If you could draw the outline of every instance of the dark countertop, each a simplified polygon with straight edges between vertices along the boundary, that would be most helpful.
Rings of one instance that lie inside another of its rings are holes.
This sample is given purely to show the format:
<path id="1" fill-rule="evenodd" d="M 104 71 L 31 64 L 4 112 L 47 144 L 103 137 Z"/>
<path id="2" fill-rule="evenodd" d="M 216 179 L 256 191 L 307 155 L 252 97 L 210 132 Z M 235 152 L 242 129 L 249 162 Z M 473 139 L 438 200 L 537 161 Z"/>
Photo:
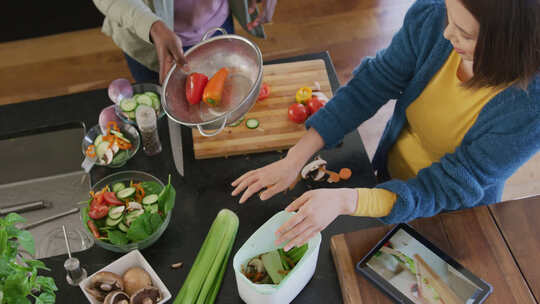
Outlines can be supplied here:
<path id="1" fill-rule="evenodd" d="M 203 160 L 194 160 L 190 129 L 183 128 L 185 177 L 180 176 L 176 171 L 172 157 L 167 120 L 163 118 L 158 124 L 164 152 L 154 157 L 148 157 L 141 151 L 121 169 L 95 168 L 91 171 L 92 183 L 111 173 L 128 169 L 145 171 L 166 182 L 168 174 L 172 174 L 172 183 L 177 192 L 176 203 L 170 225 L 160 239 L 151 247 L 141 251 L 173 295 L 174 299 L 188 273 L 214 218 L 222 208 L 228 208 L 237 213 L 240 219 L 240 226 L 232 256 L 255 230 L 271 217 L 308 189 L 319 187 L 328 187 L 328 183 L 320 184 L 300 182 L 293 191 L 277 195 L 264 203 L 255 196 L 242 206 L 238 205 L 238 198 L 231 197 L 231 182 L 245 172 L 270 163 L 282 157 L 283 153 L 273 152 Z M 82 121 L 88 128 L 96 124 L 99 111 L 110 104 L 106 89 L 0 107 L 0 135 L 73 121 Z M 329 242 L 332 235 L 361 229 L 379 224 L 377 220 L 341 216 L 324 230 L 316 272 L 313 278 L 293 302 L 296 303 L 334 303 L 342 301 L 338 279 L 329 248 Z M 342 145 L 338 148 L 320 152 L 327 161 L 329 169 L 350 167 L 354 174 L 350 180 L 329 187 L 373 187 L 376 181 L 369 161 L 358 132 L 353 132 L 345 137 Z M 85 297 L 78 287 L 72 287 L 67 284 L 63 267 L 66 255 L 44 259 L 45 264 L 52 269 L 51 273 L 60 289 L 57 293 L 57 303 L 85 303 Z M 86 251 L 75 254 L 90 275 L 122 255 L 95 246 Z M 216 303 L 242 303 L 237 291 L 231 257 L 221 289 Z M 334 68 L 328 53 L 319 53 L 272 61 L 265 64 L 314 59 L 325 59 L 332 88 L 335 92 L 339 85 Z M 184 262 L 184 268 L 173 270 L 169 265 L 180 261 Z"/>

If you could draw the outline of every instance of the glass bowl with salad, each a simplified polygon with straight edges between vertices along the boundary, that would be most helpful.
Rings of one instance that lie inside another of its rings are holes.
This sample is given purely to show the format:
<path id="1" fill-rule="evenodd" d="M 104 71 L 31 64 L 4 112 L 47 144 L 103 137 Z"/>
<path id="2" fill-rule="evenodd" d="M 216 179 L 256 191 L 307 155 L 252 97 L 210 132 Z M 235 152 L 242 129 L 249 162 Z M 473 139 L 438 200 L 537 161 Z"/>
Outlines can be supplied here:
<path id="1" fill-rule="evenodd" d="M 140 146 L 140 140 L 139 133 L 136 128 L 128 124 L 121 123 L 110 121 L 104 127 L 97 125 L 88 130 L 82 142 L 82 151 L 85 156 L 91 159 L 99 166 L 106 166 L 112 168 L 117 168 L 122 166 L 136 154 Z"/>
<path id="2" fill-rule="evenodd" d="M 118 252 L 128 252 L 135 249 L 141 250 L 150 246 L 158 240 L 166 229 L 170 221 L 172 210 L 174 206 L 176 193 L 170 182 L 165 185 L 157 178 L 147 173 L 138 171 L 123 171 L 107 176 L 95 184 L 89 194 L 89 199 L 81 209 L 81 219 L 86 231 L 94 238 L 97 245 L 107 250 Z"/>
<path id="3" fill-rule="evenodd" d="M 117 101 L 115 107 L 116 114 L 123 122 L 136 125 L 135 112 L 139 105 L 144 105 L 152 107 L 156 112 L 156 116 L 158 120 L 164 116 L 165 114 L 161 105 L 161 96 L 162 88 L 158 85 L 150 83 L 142 83 L 140 84 L 133 84 L 132 87 L 133 95 L 130 97 L 125 97 Z"/>

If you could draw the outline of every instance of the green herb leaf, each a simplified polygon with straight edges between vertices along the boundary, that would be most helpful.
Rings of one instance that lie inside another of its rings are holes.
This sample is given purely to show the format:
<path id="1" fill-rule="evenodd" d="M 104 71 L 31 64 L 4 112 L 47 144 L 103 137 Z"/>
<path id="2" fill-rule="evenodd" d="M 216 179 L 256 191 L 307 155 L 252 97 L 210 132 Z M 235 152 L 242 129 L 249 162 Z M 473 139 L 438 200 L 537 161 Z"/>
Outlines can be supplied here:
<path id="1" fill-rule="evenodd" d="M 26 222 L 26 219 L 16 213 L 10 213 L 4 218 L 5 224 L 5 225 L 10 226 L 16 223 L 22 223 Z"/>
<path id="2" fill-rule="evenodd" d="M 8 236 L 7 231 L 3 229 L 4 230 L 0 230 L 0 254 L 4 254 L 8 247 Z"/>
<path id="3" fill-rule="evenodd" d="M 150 217 L 150 222 L 152 229 L 152 233 L 158 230 L 161 225 L 163 224 L 163 220 L 159 214 L 155 213 L 152 213 Z"/>
<path id="4" fill-rule="evenodd" d="M 40 290 L 46 292 L 50 292 L 57 291 L 58 289 L 53 279 L 49 277 L 41 276 L 37 276 L 35 283 L 38 285 L 39 285 Z"/>
<path id="5" fill-rule="evenodd" d="M 158 194 L 163 190 L 161 189 L 165 188 L 158 183 L 154 181 L 146 181 L 141 183 L 141 186 L 145 192 L 145 194 L 146 196 L 152 194 Z"/>
<path id="6" fill-rule="evenodd" d="M 36 254 L 35 253 L 35 243 L 33 237 L 30 232 L 25 230 L 21 230 L 17 236 L 18 241 L 21 246 L 32 255 Z"/>
<path id="7" fill-rule="evenodd" d="M 55 295 L 52 293 L 41 293 L 40 295 L 36 300 L 35 304 L 54 304 L 55 302 Z"/>
<path id="8" fill-rule="evenodd" d="M 136 218 L 131 224 L 126 234 L 128 239 L 133 241 L 135 242 L 143 240 L 149 237 L 150 234 L 146 232 L 146 227 L 145 229 L 146 221 L 147 217 L 148 219 L 148 214 L 144 213 L 144 214 Z"/>
<path id="9" fill-rule="evenodd" d="M 44 263 L 42 261 L 38 260 L 32 260 L 24 259 L 23 261 L 30 267 L 38 269 L 42 269 L 45 270 L 50 271 L 50 269 L 46 267 Z"/>
<path id="10" fill-rule="evenodd" d="M 117 245 L 124 245 L 128 243 L 130 241 L 129 240 L 125 233 L 122 232 L 118 230 L 113 230 L 108 232 L 108 238 L 111 243 Z"/>
<path id="11" fill-rule="evenodd" d="M 167 185 L 161 192 L 158 197 L 158 205 L 159 209 L 163 214 L 163 216 L 166 216 L 173 208 L 175 204 L 176 191 L 175 190 L 171 185 L 170 180 L 171 182 L 171 177 L 169 174 L 169 181 Z"/>
<path id="12" fill-rule="evenodd" d="M 0 283 L 2 277 L 6 277 L 10 274 L 11 274 L 13 270 L 11 266 L 11 264 L 8 260 L 8 258 L 4 256 L 0 256 Z M 0 303 L 2 303 L 1 300 Z"/>
<path id="13" fill-rule="evenodd" d="M 4 296 L 8 299 L 7 303 L 11 303 L 10 299 L 12 299 L 14 303 L 16 299 L 24 296 L 29 294 L 31 289 L 25 273 L 23 272 L 15 272 L 8 276 L 5 281 L 4 286 Z"/>

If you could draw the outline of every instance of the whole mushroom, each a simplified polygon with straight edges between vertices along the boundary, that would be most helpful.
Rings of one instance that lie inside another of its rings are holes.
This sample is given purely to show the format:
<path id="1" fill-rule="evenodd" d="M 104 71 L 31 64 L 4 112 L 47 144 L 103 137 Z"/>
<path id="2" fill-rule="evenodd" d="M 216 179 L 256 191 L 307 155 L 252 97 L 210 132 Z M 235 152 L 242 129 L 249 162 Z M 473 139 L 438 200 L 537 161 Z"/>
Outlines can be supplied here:
<path id="1" fill-rule="evenodd" d="M 125 293 L 121 291 L 113 291 L 106 296 L 103 302 L 103 304 L 129 304 L 130 300 L 129 296 Z"/>
<path id="2" fill-rule="evenodd" d="M 136 293 L 131 296 L 131 300 L 130 304 L 157 304 L 161 299 L 161 293 L 159 289 L 155 287 L 147 287 L 137 291 Z"/>
<path id="3" fill-rule="evenodd" d="M 92 278 L 87 286 L 85 286 L 85 290 L 95 298 L 99 301 L 103 301 L 108 294 L 113 291 L 120 290 L 124 290 L 124 284 L 122 278 L 118 275 L 114 273 L 106 271 L 102 271 L 95 274 Z"/>
<path id="4" fill-rule="evenodd" d="M 138 291 L 146 287 L 152 286 L 152 280 L 149 274 L 143 269 L 139 267 L 131 267 L 124 273 L 122 278 L 124 283 L 125 291 L 128 295 L 132 296 Z"/>

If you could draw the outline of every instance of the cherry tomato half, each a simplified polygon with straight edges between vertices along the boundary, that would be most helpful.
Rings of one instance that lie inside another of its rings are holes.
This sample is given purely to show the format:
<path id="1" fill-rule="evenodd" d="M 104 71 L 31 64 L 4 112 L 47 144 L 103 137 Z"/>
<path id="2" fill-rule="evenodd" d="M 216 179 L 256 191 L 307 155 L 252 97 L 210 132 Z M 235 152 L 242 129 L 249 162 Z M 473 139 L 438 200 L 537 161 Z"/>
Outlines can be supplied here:
<path id="1" fill-rule="evenodd" d="M 111 205 L 120 206 L 125 205 L 123 201 L 118 200 L 114 192 L 105 192 L 104 195 L 104 199 L 105 203 Z"/>
<path id="2" fill-rule="evenodd" d="M 316 113 L 320 108 L 324 107 L 325 104 L 319 99 L 315 96 L 312 97 L 312 98 L 308 100 L 307 105 L 311 114 L 311 115 Z"/>
<path id="3" fill-rule="evenodd" d="M 296 123 L 302 123 L 306 120 L 309 115 L 309 109 L 305 106 L 302 104 L 296 103 L 291 105 L 288 109 L 288 116 L 290 120 Z"/>
<path id="4" fill-rule="evenodd" d="M 270 87 L 267 83 L 263 83 L 261 87 L 259 97 L 258 96 L 258 101 L 264 100 L 265 99 L 270 95 Z"/>

